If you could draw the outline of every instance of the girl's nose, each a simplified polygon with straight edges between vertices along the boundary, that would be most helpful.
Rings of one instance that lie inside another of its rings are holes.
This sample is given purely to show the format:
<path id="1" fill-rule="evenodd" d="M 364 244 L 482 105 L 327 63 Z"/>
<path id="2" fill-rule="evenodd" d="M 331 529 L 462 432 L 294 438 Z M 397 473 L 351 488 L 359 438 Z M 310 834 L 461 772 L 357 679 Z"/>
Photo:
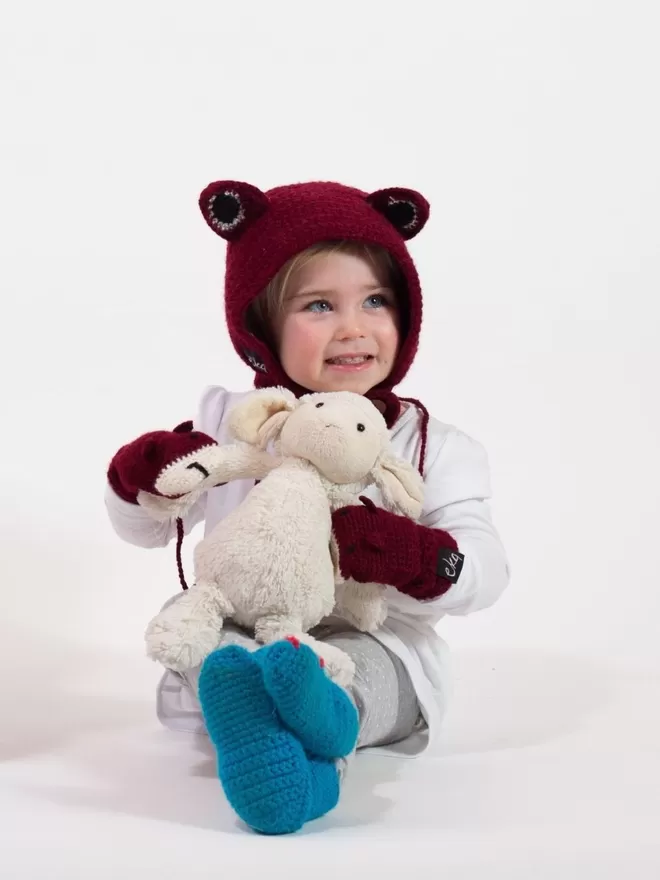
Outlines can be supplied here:
<path id="1" fill-rule="evenodd" d="M 361 338 L 365 336 L 363 320 L 363 316 L 360 312 L 356 312 L 352 310 L 347 310 L 339 313 L 339 318 L 336 337 L 341 340 L 347 340 Z"/>

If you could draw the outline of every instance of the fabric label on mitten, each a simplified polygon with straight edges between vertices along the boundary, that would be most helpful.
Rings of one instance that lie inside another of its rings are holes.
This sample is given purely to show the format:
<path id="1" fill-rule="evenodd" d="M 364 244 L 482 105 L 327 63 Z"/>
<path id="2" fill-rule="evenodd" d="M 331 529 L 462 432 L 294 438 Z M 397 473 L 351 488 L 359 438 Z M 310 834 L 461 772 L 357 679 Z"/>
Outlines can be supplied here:
<path id="1" fill-rule="evenodd" d="M 464 564 L 465 556 L 456 550 L 451 548 L 441 548 L 438 553 L 438 560 L 436 574 L 454 584 L 458 581 Z"/>

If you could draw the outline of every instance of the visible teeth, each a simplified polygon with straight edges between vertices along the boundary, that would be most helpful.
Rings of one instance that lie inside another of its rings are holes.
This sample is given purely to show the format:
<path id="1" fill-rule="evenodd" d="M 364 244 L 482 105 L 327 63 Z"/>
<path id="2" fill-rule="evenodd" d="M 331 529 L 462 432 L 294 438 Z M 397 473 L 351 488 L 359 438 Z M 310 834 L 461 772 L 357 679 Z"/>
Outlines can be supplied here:
<path id="1" fill-rule="evenodd" d="M 361 357 L 346 358 L 338 357 L 329 359 L 329 362 L 335 364 L 339 365 L 346 364 L 358 364 L 363 363 L 370 359 L 370 356 L 359 356 Z"/>

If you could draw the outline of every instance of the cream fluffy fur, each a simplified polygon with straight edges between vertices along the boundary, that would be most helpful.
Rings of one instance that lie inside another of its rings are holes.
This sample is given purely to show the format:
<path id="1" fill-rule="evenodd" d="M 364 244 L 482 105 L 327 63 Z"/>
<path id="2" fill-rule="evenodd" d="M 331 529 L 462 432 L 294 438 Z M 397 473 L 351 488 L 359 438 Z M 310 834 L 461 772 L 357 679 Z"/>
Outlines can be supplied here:
<path id="1" fill-rule="evenodd" d="M 297 399 L 285 389 L 271 389 L 253 394 L 230 413 L 230 429 L 239 444 L 202 449 L 207 477 L 190 491 L 196 499 L 203 487 L 246 476 L 264 476 L 243 501 L 194 548 L 195 584 L 151 621 L 146 633 L 147 653 L 167 667 L 181 671 L 198 665 L 220 644 L 223 620 L 229 617 L 242 626 L 254 629 L 256 639 L 265 644 L 291 635 L 310 645 L 324 660 L 329 674 L 341 684 L 349 684 L 354 672 L 351 660 L 342 652 L 309 636 L 307 632 L 333 611 L 367 632 L 381 625 L 387 613 L 383 586 L 342 581 L 332 537 L 331 511 L 353 502 L 373 482 L 380 488 L 386 508 L 417 519 L 421 512 L 424 485 L 416 469 L 389 453 L 389 434 L 384 418 L 368 399 L 350 392 L 314 393 Z M 170 466 L 157 485 L 162 494 L 176 494 L 192 470 L 187 460 Z M 184 499 L 176 499 L 180 511 Z M 140 501 L 150 507 L 149 498 Z"/>

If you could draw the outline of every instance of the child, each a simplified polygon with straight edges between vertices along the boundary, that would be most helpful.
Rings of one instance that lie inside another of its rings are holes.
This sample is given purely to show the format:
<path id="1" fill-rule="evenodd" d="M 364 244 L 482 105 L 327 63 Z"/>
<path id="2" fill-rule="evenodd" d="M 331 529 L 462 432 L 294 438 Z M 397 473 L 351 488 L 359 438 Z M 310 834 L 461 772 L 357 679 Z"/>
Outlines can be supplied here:
<path id="1" fill-rule="evenodd" d="M 394 453 L 418 467 L 425 483 L 424 510 L 419 524 L 386 511 L 369 500 L 341 509 L 332 516 L 342 575 L 357 582 L 387 584 L 389 611 L 385 623 L 373 634 L 362 633 L 333 616 L 312 633 L 344 650 L 355 661 L 356 677 L 349 694 L 329 679 L 311 650 L 294 640 L 261 647 L 247 633 L 228 623 L 219 646 L 201 666 L 184 675 L 166 670 L 158 689 L 158 714 L 164 725 L 177 730 L 207 730 L 217 750 L 219 779 L 235 811 L 250 827 L 265 833 L 288 833 L 332 809 L 338 801 L 343 762 L 355 749 L 377 746 L 399 754 L 419 754 L 435 740 L 446 702 L 446 648 L 434 629 L 444 614 L 464 615 L 492 605 L 508 585 L 509 571 L 505 552 L 491 518 L 488 462 L 481 445 L 456 428 L 432 419 L 419 401 L 397 397 L 393 391 L 409 370 L 418 346 L 422 312 L 421 285 L 405 242 L 423 229 L 430 206 L 418 192 L 395 188 L 368 194 L 336 183 L 316 182 L 279 187 L 264 193 L 245 182 L 219 181 L 205 188 L 198 203 L 209 226 L 226 241 L 225 305 L 228 330 L 237 354 L 255 370 L 255 387 L 283 386 L 295 392 L 348 390 L 368 396 L 387 418 Z M 177 522 L 158 523 L 136 502 L 139 490 L 153 491 L 147 459 L 148 434 L 119 449 L 109 466 L 106 503 L 112 525 L 121 538 L 142 547 L 165 546 L 177 533 Z M 204 519 L 206 533 L 243 499 L 253 484 L 244 480 L 211 489 L 184 517 L 184 534 Z M 243 396 L 213 385 L 203 393 L 194 427 L 220 443 L 227 442 L 226 415 Z M 181 433 L 170 433 L 173 451 L 182 442 Z"/>

